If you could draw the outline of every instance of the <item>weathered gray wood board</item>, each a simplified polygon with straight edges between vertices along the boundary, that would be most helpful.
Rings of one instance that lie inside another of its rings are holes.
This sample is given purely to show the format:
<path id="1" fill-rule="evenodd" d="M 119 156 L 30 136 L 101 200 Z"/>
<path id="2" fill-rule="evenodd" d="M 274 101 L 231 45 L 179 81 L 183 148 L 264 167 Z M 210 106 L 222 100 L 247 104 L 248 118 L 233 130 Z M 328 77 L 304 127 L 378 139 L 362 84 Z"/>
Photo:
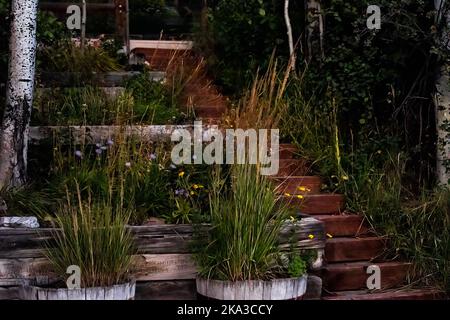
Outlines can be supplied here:
<path id="1" fill-rule="evenodd" d="M 93 144 L 104 141 L 108 139 L 113 139 L 118 136 L 131 137 L 138 139 L 142 142 L 163 141 L 170 141 L 171 134 L 178 129 L 192 130 L 192 125 L 144 125 L 122 126 L 113 125 L 109 126 L 95 125 L 90 126 L 40 126 L 30 127 L 29 140 L 29 144 L 38 145 L 45 141 L 53 141 L 54 138 L 57 138 L 59 143 L 85 144 Z"/>

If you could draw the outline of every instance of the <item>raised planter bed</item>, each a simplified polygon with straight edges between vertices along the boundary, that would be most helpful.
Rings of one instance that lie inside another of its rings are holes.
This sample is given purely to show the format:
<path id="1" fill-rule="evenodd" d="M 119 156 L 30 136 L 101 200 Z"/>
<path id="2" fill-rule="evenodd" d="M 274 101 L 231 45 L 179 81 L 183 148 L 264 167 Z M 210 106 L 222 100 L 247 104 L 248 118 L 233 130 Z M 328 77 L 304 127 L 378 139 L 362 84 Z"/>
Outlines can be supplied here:
<path id="1" fill-rule="evenodd" d="M 193 240 L 193 225 L 151 225 L 147 226 L 136 226 L 130 227 L 133 234 L 138 253 L 133 257 L 135 265 L 133 272 L 133 278 L 140 282 L 155 281 L 192 280 L 196 279 L 197 271 L 192 255 L 191 244 Z M 18 289 L 24 282 L 38 278 L 51 282 L 55 277 L 47 260 L 44 256 L 42 248 L 45 241 L 51 241 L 53 229 L 20 229 L 0 228 L 0 299 L 10 299 L 18 296 Z M 302 249 L 324 250 L 325 242 L 325 237 L 323 225 L 320 221 L 312 218 L 307 218 L 299 221 L 297 227 L 293 231 L 292 226 L 284 228 L 280 236 L 280 242 L 283 250 L 289 250 L 290 246 L 289 242 L 294 232 L 295 248 Z M 314 235 L 313 239 L 308 238 L 310 234 Z M 209 227 L 208 224 L 204 226 L 206 231 Z"/>

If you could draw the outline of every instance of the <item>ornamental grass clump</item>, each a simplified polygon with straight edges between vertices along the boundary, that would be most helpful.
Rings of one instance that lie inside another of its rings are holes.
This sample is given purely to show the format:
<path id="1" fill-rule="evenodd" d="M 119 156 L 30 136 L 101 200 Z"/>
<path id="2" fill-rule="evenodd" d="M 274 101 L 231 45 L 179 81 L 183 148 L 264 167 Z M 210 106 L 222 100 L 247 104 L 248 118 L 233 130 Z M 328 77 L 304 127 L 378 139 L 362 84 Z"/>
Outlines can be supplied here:
<path id="1" fill-rule="evenodd" d="M 266 177 L 260 175 L 258 165 L 233 165 L 229 177 L 231 185 L 228 192 L 224 192 L 227 179 L 218 170 L 214 172 L 213 177 L 212 189 L 210 195 L 210 206 L 212 229 L 209 233 L 206 246 L 200 250 L 197 256 L 200 269 L 200 276 L 218 280 L 242 281 L 249 280 L 266 280 L 277 276 L 281 270 L 279 263 L 280 251 L 278 247 L 278 236 L 283 223 L 289 214 L 288 208 L 277 204 L 277 196 L 272 186 Z"/>
<path id="2" fill-rule="evenodd" d="M 81 273 L 81 287 L 106 287 L 127 282 L 132 261 L 133 247 L 133 239 L 126 225 L 129 213 L 114 207 L 108 203 L 93 202 L 89 199 L 83 202 L 79 191 L 77 203 L 73 203 L 68 195 L 68 203 L 62 208 L 60 213 L 55 219 L 58 230 L 55 234 L 55 241 L 46 244 L 46 254 L 58 275 L 62 277 L 67 276 L 66 271 L 69 266 L 74 265 L 80 267 Z"/>

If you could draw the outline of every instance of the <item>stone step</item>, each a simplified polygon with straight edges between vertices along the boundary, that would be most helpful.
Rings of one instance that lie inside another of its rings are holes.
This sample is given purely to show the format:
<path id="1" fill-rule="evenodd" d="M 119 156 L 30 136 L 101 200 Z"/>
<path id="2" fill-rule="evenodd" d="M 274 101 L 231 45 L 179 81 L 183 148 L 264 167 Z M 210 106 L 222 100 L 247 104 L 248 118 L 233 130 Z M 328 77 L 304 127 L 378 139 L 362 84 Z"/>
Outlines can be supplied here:
<path id="1" fill-rule="evenodd" d="M 361 215 L 320 215 L 314 217 L 324 222 L 325 228 L 326 233 L 327 233 L 334 237 L 344 237 L 348 236 L 353 237 L 358 236 L 365 235 L 369 233 L 369 228 L 366 223 L 364 223 L 365 218 Z"/>
<path id="2" fill-rule="evenodd" d="M 381 289 L 390 289 L 405 283 L 407 279 L 407 273 L 412 263 L 402 262 L 381 262 L 377 263 L 373 262 L 353 262 L 351 263 L 337 263 L 329 264 L 322 268 L 321 272 L 323 283 L 323 288 L 327 291 L 337 291 L 352 290 L 367 289 L 367 280 L 373 273 L 367 273 L 367 268 L 372 265 L 379 266 L 380 270 Z"/>
<path id="3" fill-rule="evenodd" d="M 365 261 L 374 259 L 380 256 L 384 253 L 387 239 L 379 237 L 366 237 L 364 238 L 333 238 L 327 240 L 325 248 L 325 259 L 328 263 L 333 262 Z"/>
<path id="4" fill-rule="evenodd" d="M 280 197 L 280 201 L 282 201 L 286 203 L 293 208 L 298 209 L 301 214 L 315 215 L 334 214 L 338 214 L 343 211 L 345 202 L 344 196 L 339 194 L 315 194 L 310 195 L 304 195 L 302 199 L 301 196 L 290 196 L 284 195 Z"/>
<path id="5" fill-rule="evenodd" d="M 320 192 L 322 183 L 321 178 L 317 176 L 301 176 L 279 177 L 274 176 L 270 178 L 277 186 L 276 191 L 283 194 L 288 193 L 292 195 L 299 195 L 317 194 Z"/>
<path id="6" fill-rule="evenodd" d="M 279 168 L 278 172 L 275 176 L 281 177 L 298 176 L 307 176 L 310 170 L 310 169 L 306 160 L 302 159 L 280 159 L 279 162 Z"/>
<path id="7" fill-rule="evenodd" d="M 322 297 L 322 300 L 440 300 L 446 299 L 445 295 L 442 291 L 432 288 L 425 288 L 423 289 L 405 289 L 391 290 L 382 292 L 378 291 L 370 292 L 367 290 L 351 291 L 331 292 L 328 296 Z"/>

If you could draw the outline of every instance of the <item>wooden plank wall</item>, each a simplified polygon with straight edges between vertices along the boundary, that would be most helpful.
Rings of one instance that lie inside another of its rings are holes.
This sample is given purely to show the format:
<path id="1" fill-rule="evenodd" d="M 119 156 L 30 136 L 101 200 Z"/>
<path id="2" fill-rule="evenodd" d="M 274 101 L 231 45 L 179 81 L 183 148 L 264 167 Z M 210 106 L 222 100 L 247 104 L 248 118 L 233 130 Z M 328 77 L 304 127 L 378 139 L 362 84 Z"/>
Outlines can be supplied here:
<path id="1" fill-rule="evenodd" d="M 134 236 L 137 253 L 134 257 L 134 266 L 133 275 L 137 281 L 167 281 L 195 279 L 197 270 L 192 257 L 193 225 L 150 225 L 148 226 L 136 226 L 130 227 Z M 23 282 L 37 277 L 52 280 L 55 276 L 48 261 L 45 257 L 42 247 L 45 241 L 52 241 L 54 229 L 16 229 L 0 228 L 0 299 L 14 299 L 17 295 L 16 287 L 20 286 Z M 323 224 L 316 219 L 309 218 L 301 220 L 294 225 L 290 224 L 283 229 L 280 235 L 280 246 L 286 250 L 290 247 L 291 239 L 295 239 L 295 246 L 299 249 L 323 249 L 325 242 Z M 207 232 L 209 225 L 203 225 L 203 232 Z M 312 233 L 314 238 L 310 239 Z"/>

